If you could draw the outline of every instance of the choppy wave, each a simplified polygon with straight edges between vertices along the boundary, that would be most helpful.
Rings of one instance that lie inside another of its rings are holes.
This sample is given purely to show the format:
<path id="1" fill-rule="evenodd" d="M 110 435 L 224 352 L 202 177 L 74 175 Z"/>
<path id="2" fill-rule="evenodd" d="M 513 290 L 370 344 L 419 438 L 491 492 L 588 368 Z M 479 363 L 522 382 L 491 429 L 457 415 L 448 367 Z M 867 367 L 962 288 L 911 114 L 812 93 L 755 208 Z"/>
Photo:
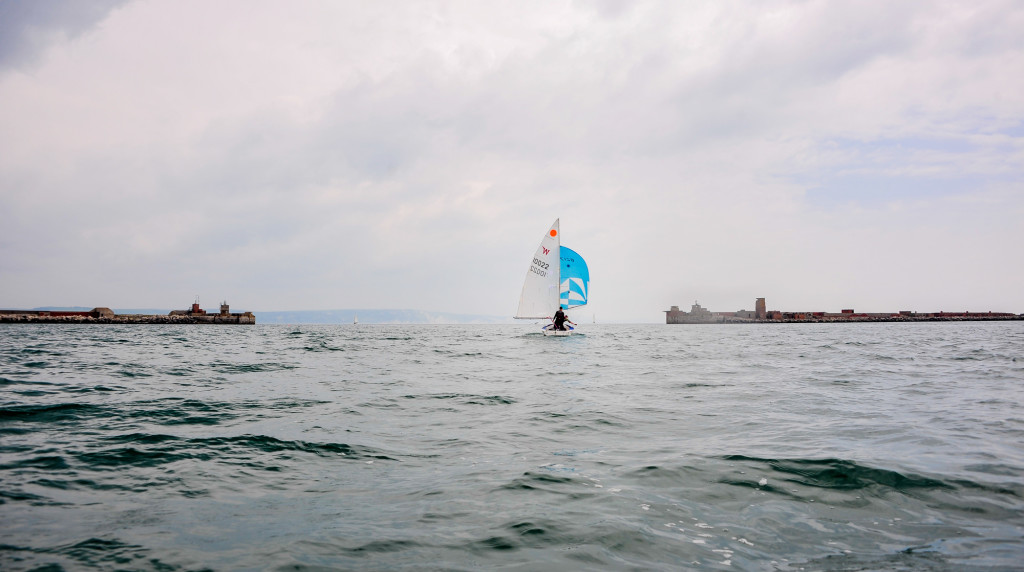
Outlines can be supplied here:
<path id="1" fill-rule="evenodd" d="M 97 411 L 103 409 L 101 406 L 77 403 L 62 403 L 49 405 L 18 405 L 0 408 L 0 422 L 17 421 L 31 423 L 47 424 L 78 420 L 84 417 L 95 417 Z"/>
<path id="2" fill-rule="evenodd" d="M 737 455 L 724 456 L 725 461 L 737 461 L 755 466 L 762 465 L 773 473 L 783 473 L 784 481 L 805 486 L 843 490 L 854 490 L 875 487 L 882 487 L 904 492 L 917 489 L 954 488 L 948 484 L 927 477 L 865 466 L 849 460 L 839 459 L 760 459 Z M 726 484 L 746 485 L 745 481 Z"/>
<path id="3" fill-rule="evenodd" d="M 1016 570 L 1024 559 L 1024 366 L 1024 331 L 1018 323 L 729 327 L 584 326 L 587 336 L 548 338 L 518 326 L 349 326 L 220 328 L 47 325 L 0 325 L 0 568 L 13 570 L 104 569 L 181 570 L 283 569 L 790 570 Z"/>
<path id="4" fill-rule="evenodd" d="M 338 443 L 322 443 L 298 441 L 285 441 L 262 435 L 247 435 L 198 439 L 194 438 L 189 439 L 161 434 L 128 434 L 101 438 L 98 442 L 98 449 L 78 452 L 74 455 L 77 462 L 87 468 L 108 467 L 120 467 L 126 465 L 149 467 L 173 462 L 184 459 L 195 459 L 221 463 L 248 462 L 252 459 L 258 459 L 267 453 L 297 452 L 322 456 L 333 456 L 347 460 L 362 460 L 366 459 L 395 460 L 388 456 L 368 448 Z M 291 458 L 284 456 L 277 458 Z"/>
<path id="5" fill-rule="evenodd" d="M 237 419 L 248 418 L 271 417 L 284 414 L 293 409 L 315 407 L 317 402 L 285 398 L 267 401 L 209 402 L 185 398 L 166 398 L 111 404 L 97 404 L 66 402 L 60 403 L 0 407 L 0 430 L 39 426 L 67 424 L 84 426 L 99 425 L 110 428 L 122 428 L 135 426 L 141 423 L 157 425 L 221 425 Z M 92 391 L 106 392 L 114 390 L 99 386 L 92 388 L 76 388 L 70 392 L 77 393 Z M 32 397 L 49 396 L 53 392 L 44 392 Z"/>

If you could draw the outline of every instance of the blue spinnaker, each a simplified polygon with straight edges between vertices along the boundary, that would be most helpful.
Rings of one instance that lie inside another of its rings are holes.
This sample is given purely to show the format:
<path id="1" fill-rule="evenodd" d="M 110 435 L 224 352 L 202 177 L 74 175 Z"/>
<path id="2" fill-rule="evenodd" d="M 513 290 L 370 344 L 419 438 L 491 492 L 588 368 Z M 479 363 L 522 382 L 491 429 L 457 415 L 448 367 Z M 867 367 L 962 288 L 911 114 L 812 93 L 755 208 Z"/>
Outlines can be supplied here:
<path id="1" fill-rule="evenodd" d="M 590 278 L 587 264 L 581 256 L 571 249 L 560 245 L 560 304 L 563 309 L 571 309 L 585 305 L 588 299 Z"/>

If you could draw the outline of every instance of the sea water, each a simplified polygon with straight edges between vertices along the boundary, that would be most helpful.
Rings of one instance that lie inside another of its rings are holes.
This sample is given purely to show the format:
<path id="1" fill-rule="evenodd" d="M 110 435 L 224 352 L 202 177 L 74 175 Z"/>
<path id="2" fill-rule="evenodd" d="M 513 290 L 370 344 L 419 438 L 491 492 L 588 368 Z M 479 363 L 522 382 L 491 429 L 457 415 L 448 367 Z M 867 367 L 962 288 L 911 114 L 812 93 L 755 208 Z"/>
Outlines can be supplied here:
<path id="1" fill-rule="evenodd" d="M 585 325 L 572 337 L 544 337 L 536 325 L 341 325 L 335 326 L 1 325 L 0 343 L 0 569 L 271 570 L 282 569 L 441 570 L 1013 570 L 1024 565 L 1024 322 L 968 323 L 733 325 Z"/>

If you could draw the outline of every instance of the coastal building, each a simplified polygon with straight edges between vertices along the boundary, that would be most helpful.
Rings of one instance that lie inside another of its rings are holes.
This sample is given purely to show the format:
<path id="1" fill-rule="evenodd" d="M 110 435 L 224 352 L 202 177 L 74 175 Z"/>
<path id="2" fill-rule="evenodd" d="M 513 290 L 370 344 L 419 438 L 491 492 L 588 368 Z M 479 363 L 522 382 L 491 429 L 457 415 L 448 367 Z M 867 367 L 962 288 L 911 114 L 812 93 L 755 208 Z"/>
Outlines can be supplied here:
<path id="1" fill-rule="evenodd" d="M 219 313 L 215 314 L 211 314 L 201 308 L 197 299 L 188 310 L 175 310 L 170 312 L 169 316 L 173 316 L 186 317 L 192 319 L 195 323 L 242 324 L 255 324 L 255 317 L 251 312 L 247 312 L 232 314 L 226 301 L 222 302 Z"/>
<path id="2" fill-rule="evenodd" d="M 670 310 L 666 312 L 666 323 L 671 324 L 696 324 L 717 323 L 718 319 L 713 313 L 702 307 L 696 301 L 692 306 L 690 312 L 680 311 L 678 306 L 672 306 Z"/>
<path id="3" fill-rule="evenodd" d="M 681 311 L 678 306 L 671 306 L 670 310 L 666 311 L 666 324 L 760 323 L 846 322 L 865 321 L 883 322 L 896 321 L 958 321 L 1003 320 L 1024 320 L 1024 314 L 991 311 L 983 312 L 944 312 L 921 313 L 910 311 L 871 313 L 857 312 L 851 308 L 842 309 L 839 313 L 819 311 L 783 311 L 767 309 L 765 298 L 756 298 L 754 311 L 740 310 L 733 312 L 712 312 L 695 302 L 690 312 Z"/>

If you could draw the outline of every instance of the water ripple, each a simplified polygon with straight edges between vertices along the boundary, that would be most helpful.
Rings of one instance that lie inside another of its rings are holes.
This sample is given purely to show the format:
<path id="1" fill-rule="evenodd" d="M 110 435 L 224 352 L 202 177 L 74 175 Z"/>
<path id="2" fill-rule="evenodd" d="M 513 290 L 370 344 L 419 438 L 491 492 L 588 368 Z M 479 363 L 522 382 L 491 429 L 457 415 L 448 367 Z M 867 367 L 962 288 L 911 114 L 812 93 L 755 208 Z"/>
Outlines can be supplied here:
<path id="1" fill-rule="evenodd" d="M 0 508 L 4 521 L 0 568 L 16 570 L 100 569 L 675 570 L 1019 570 L 1024 544 L 1024 323 L 969 324 L 778 325 L 761 327 L 583 325 L 586 336 L 550 339 L 525 326 L 268 326 L 211 328 L 175 326 L 0 325 Z"/>

